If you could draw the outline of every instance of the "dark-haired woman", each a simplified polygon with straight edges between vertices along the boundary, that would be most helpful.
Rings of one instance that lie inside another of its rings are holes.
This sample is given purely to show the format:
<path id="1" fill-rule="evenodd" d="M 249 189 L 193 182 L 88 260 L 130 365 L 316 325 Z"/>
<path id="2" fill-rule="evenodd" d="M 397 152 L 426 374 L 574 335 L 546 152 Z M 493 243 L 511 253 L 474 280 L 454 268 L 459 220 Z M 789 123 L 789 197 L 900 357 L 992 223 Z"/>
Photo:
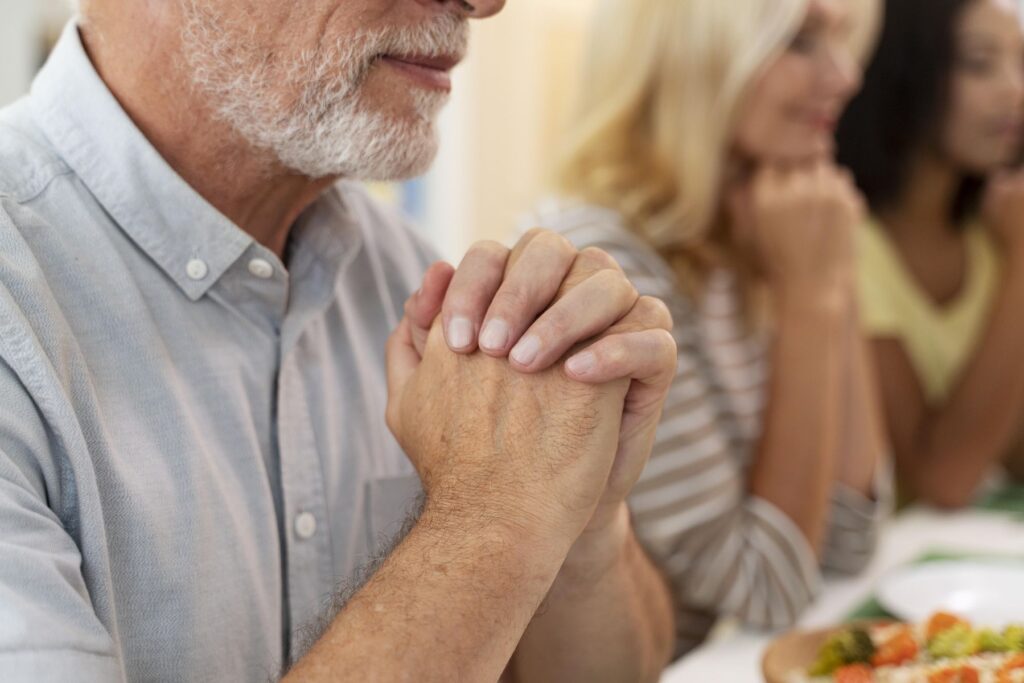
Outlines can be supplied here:
<path id="1" fill-rule="evenodd" d="M 839 129 L 839 161 L 852 170 L 876 220 L 859 237 L 861 315 L 873 342 L 889 431 L 903 494 L 944 507 L 960 507 L 970 502 L 999 463 L 1022 470 L 1019 444 L 1024 419 L 1024 182 L 1019 172 L 1005 171 L 1019 154 L 1024 116 L 1024 40 L 1013 0 L 888 0 L 885 29 L 862 91 L 846 112 Z"/>

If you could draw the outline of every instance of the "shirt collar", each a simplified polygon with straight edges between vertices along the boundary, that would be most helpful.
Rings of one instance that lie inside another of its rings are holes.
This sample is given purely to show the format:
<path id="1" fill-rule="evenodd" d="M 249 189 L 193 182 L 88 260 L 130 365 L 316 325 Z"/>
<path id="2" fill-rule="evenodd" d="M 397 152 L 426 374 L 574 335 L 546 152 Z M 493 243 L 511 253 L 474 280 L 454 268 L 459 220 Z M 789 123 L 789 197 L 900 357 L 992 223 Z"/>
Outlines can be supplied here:
<path id="1" fill-rule="evenodd" d="M 56 149 L 117 224 L 194 302 L 203 296 L 255 240 L 205 200 L 175 172 L 137 128 L 98 75 L 84 49 L 75 22 L 69 22 L 51 56 L 32 85 L 30 100 L 37 122 Z"/>

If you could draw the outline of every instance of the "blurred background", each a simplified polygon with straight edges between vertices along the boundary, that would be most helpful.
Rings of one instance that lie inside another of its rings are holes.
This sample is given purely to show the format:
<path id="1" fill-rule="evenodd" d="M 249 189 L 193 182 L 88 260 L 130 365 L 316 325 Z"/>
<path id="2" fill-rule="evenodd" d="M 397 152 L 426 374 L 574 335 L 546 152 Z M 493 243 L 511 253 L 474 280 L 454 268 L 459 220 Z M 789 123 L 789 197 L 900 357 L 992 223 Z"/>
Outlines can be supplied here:
<path id="1" fill-rule="evenodd" d="M 499 17 L 475 25 L 470 59 L 456 70 L 453 98 L 442 120 L 442 152 L 429 176 L 402 185 L 373 187 L 376 194 L 402 207 L 448 259 L 457 259 L 474 240 L 485 238 L 507 240 L 519 216 L 544 194 L 545 176 L 562 121 L 572 104 L 575 71 L 578 66 L 590 0 L 514 0 Z M 0 107 L 26 93 L 33 76 L 71 13 L 68 0 L 0 0 Z"/>

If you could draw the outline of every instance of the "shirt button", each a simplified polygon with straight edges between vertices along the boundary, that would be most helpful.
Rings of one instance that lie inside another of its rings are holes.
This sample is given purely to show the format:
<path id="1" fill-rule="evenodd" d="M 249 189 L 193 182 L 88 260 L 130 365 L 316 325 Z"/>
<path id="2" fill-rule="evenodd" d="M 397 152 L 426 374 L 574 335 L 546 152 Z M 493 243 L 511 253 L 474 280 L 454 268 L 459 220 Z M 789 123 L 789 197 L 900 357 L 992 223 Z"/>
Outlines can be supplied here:
<path id="1" fill-rule="evenodd" d="M 254 258 L 249 262 L 248 267 L 249 272 L 254 276 L 261 279 L 268 279 L 272 277 L 274 273 L 274 268 L 269 262 L 261 258 Z"/>
<path id="2" fill-rule="evenodd" d="M 203 260 L 197 259 L 191 259 L 186 266 L 186 273 L 191 280 L 202 280 L 208 273 L 208 266 Z"/>
<path id="3" fill-rule="evenodd" d="M 312 513 L 304 512 L 297 515 L 295 519 L 295 532 L 299 538 L 305 540 L 310 538 L 315 534 L 317 525 L 315 516 Z"/>

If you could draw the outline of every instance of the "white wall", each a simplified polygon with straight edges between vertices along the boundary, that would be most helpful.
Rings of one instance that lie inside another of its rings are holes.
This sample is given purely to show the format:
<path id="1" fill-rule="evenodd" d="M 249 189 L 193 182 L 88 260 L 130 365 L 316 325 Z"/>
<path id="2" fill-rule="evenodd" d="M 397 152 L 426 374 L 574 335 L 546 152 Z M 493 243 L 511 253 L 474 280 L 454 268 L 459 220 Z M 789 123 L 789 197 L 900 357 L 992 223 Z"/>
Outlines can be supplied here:
<path id="1" fill-rule="evenodd" d="M 41 47 L 41 33 L 39 29 L 39 6 L 36 0 L 0 0 L 0 107 L 11 102 L 23 94 L 28 88 L 37 65 L 37 61 Z"/>
<path id="2" fill-rule="evenodd" d="M 546 177 L 550 171 L 562 127 L 573 103 L 587 13 L 593 0 L 510 0 L 502 14 L 474 25 L 469 59 L 455 74 L 453 99 L 441 123 L 442 145 L 437 166 L 428 177 L 429 198 L 426 231 L 450 259 L 458 258 L 474 240 L 485 239 L 509 240 L 519 216 L 547 192 Z"/>
<path id="3" fill-rule="evenodd" d="M 47 40 L 55 39 L 71 12 L 71 2 L 67 0 L 0 0 L 0 106 L 10 103 L 25 93 L 29 87 L 45 50 Z"/>

